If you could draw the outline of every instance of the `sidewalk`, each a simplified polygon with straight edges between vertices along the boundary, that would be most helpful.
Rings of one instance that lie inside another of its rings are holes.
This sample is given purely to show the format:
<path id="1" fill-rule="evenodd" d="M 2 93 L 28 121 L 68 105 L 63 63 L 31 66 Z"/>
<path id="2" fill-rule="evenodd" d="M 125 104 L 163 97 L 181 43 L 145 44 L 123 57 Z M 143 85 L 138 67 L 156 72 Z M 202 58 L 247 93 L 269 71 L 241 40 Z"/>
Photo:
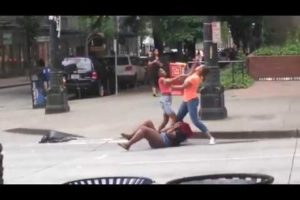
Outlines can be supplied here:
<path id="1" fill-rule="evenodd" d="M 141 87 L 130 91 L 121 92 L 116 96 L 114 95 L 101 98 L 92 98 L 69 101 L 71 111 L 66 113 L 45 115 L 45 109 L 32 109 L 30 104 L 29 106 L 21 109 L 3 110 L 0 116 L 0 127 L 3 134 L 8 129 L 21 128 L 50 129 L 83 136 L 89 138 L 118 138 L 121 132 L 129 132 L 136 127 L 136 125 L 148 119 L 152 120 L 157 127 L 162 119 L 162 114 L 159 102 L 159 98 L 152 97 L 150 89 Z M 212 133 L 218 138 L 265 138 L 296 137 L 300 128 L 300 117 L 299 119 L 300 105 L 299 101 L 300 95 L 300 81 L 280 81 L 269 82 L 257 81 L 251 88 L 225 91 L 225 104 L 228 111 L 228 118 L 220 120 L 204 120 L 204 122 Z M 173 102 L 173 107 L 176 112 L 181 104 L 181 97 L 174 95 Z M 186 116 L 185 121 L 191 123 L 189 116 Z M 192 129 L 196 132 L 199 130 L 192 124 Z M 204 134 L 199 134 L 199 137 L 205 138 Z"/>
<path id="2" fill-rule="evenodd" d="M 30 80 L 28 76 L 20 76 L 22 77 L 6 78 L 0 78 L 0 89 L 14 87 L 22 86 L 31 84 L 30 83 Z"/>

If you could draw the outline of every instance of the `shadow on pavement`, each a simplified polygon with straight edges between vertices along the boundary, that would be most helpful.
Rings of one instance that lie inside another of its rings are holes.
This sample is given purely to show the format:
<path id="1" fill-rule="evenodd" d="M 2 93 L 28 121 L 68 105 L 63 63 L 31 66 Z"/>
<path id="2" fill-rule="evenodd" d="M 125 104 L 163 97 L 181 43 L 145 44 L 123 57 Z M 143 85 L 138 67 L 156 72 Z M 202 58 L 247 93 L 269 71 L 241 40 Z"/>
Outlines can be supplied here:
<path id="1" fill-rule="evenodd" d="M 43 129 L 37 129 L 21 128 L 13 128 L 15 129 L 11 129 L 5 130 L 6 132 L 22 134 L 37 135 L 44 135 L 48 134 L 52 132 L 55 132 L 60 134 L 64 136 L 70 136 L 75 137 L 84 138 L 83 136 L 72 134 L 61 132 L 53 130 Z"/>

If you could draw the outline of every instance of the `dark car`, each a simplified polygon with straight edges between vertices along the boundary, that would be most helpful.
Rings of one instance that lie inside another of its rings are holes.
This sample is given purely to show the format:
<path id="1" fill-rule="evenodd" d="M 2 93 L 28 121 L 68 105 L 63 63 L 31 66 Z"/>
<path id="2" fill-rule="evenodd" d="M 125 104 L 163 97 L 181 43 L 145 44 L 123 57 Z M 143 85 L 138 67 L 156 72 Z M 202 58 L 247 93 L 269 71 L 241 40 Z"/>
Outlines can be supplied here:
<path id="1" fill-rule="evenodd" d="M 66 82 L 66 86 L 69 93 L 75 92 L 80 98 L 83 91 L 91 92 L 101 97 L 105 95 L 105 80 L 106 76 L 105 64 L 98 60 L 93 58 L 83 57 L 66 57 L 62 62 L 65 74 Z"/>

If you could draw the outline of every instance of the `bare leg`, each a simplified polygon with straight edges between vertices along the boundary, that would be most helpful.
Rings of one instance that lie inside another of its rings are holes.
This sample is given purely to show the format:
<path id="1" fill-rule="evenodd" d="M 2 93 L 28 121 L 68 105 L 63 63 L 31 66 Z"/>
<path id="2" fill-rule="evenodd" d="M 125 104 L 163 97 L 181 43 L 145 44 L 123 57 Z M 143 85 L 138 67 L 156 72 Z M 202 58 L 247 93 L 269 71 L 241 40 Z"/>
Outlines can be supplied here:
<path id="1" fill-rule="evenodd" d="M 153 148 L 157 148 L 164 147 L 165 145 L 161 137 L 160 136 L 159 132 L 148 127 L 144 126 L 139 129 L 138 130 L 131 139 L 131 140 L 126 143 L 119 144 L 119 145 L 127 150 L 129 150 L 131 146 L 132 145 L 137 142 L 143 139 L 144 138 L 148 141 L 150 146 Z"/>
<path id="2" fill-rule="evenodd" d="M 163 115 L 163 120 L 158 129 L 158 132 L 160 132 L 167 124 L 169 120 L 169 116 L 166 114 Z"/>
<path id="3" fill-rule="evenodd" d="M 174 125 L 175 124 L 177 120 L 176 115 L 177 114 L 173 113 L 169 115 L 169 117 L 171 120 L 171 125 Z"/>
<path id="4" fill-rule="evenodd" d="M 157 96 L 157 94 L 156 87 L 152 87 L 152 89 L 153 95 Z"/>
<path id="5" fill-rule="evenodd" d="M 130 134 L 121 133 L 121 136 L 128 140 L 130 140 L 139 129 L 144 126 L 148 127 L 152 129 L 156 130 L 154 125 L 152 121 L 150 120 L 148 120 L 144 122 L 140 125 Z"/>

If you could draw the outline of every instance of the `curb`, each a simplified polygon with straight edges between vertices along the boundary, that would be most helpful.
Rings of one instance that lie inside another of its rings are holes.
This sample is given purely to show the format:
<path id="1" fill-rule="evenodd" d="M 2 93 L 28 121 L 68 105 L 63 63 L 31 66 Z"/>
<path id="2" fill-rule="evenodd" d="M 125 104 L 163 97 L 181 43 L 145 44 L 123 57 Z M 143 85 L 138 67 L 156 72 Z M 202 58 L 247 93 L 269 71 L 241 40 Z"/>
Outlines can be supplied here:
<path id="1" fill-rule="evenodd" d="M 20 83 L 22 84 L 8 85 L 0 86 L 0 89 L 10 88 L 23 86 L 30 85 L 30 83 Z"/>
<path id="2" fill-rule="evenodd" d="M 276 130 L 270 131 L 272 130 L 266 131 L 238 131 L 218 132 L 211 132 L 211 133 L 215 138 L 220 139 L 259 139 L 278 138 L 297 138 L 299 137 L 299 133 L 298 129 L 296 130 L 279 130 L 281 131 Z M 207 136 L 204 134 L 199 132 L 195 132 L 196 135 L 191 138 L 194 139 L 207 139 Z"/>

